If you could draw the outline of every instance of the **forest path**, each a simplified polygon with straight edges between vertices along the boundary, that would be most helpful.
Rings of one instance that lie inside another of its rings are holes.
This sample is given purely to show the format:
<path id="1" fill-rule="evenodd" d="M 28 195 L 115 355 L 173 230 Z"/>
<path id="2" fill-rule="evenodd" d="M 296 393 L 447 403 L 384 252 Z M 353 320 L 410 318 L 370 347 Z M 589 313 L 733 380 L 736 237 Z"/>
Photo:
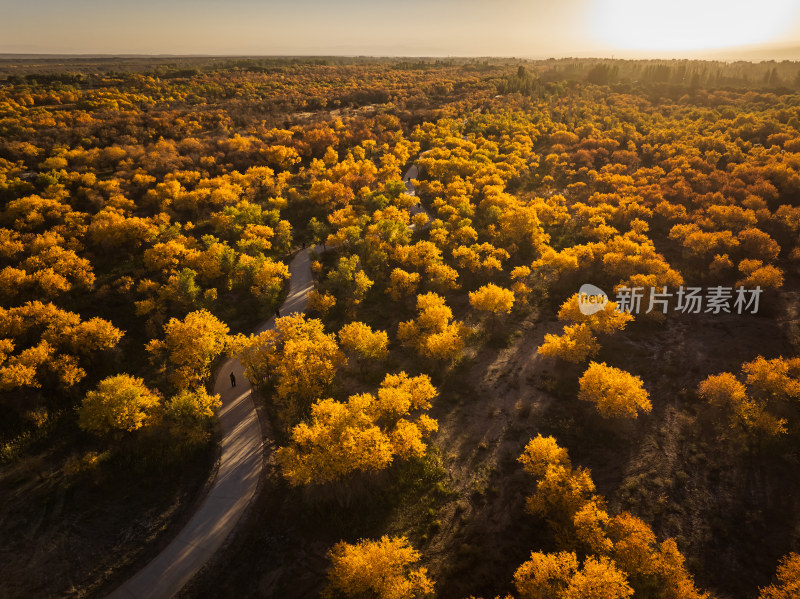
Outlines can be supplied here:
<path id="1" fill-rule="evenodd" d="M 212 487 L 196 512 L 173 540 L 156 557 L 109 596 L 110 599 L 167 599 L 175 595 L 206 563 L 222 545 L 237 524 L 256 492 L 263 465 L 263 436 L 253 400 L 250 385 L 244 375 L 242 366 L 237 358 L 229 358 L 219 368 L 214 384 L 214 393 L 220 394 L 222 402 L 219 417 L 222 434 L 219 468 Z M 313 276 L 311 271 L 309 253 L 314 250 L 303 249 L 292 260 L 289 267 L 291 275 L 288 295 L 280 310 L 281 316 L 304 312 L 308 303 L 308 293 L 313 287 Z M 257 333 L 274 327 L 274 317 L 256 329 Z M 236 377 L 236 386 L 231 386 L 230 373 Z"/>
<path id="2" fill-rule="evenodd" d="M 142 569 L 109 595 L 109 599 L 169 599 L 179 592 L 188 581 L 202 568 L 223 544 L 236 526 L 245 510 L 255 496 L 263 465 L 263 435 L 252 397 L 251 386 L 238 359 L 230 358 L 219 368 L 214 384 L 214 393 L 221 395 L 222 405 L 219 416 L 222 435 L 219 469 L 212 487 L 196 512 L 169 545 Z M 288 267 L 291 275 L 288 295 L 280 309 L 280 316 L 304 312 L 308 304 L 308 295 L 314 286 L 309 253 L 320 253 L 325 250 L 317 246 L 299 251 Z M 411 180 L 419 175 L 417 165 L 412 165 L 403 177 L 408 193 L 415 196 L 416 192 Z M 275 327 L 275 317 L 256 328 L 256 334 Z M 411 209 L 412 214 L 423 212 L 431 216 L 420 203 Z M 230 373 L 235 375 L 237 385 L 231 386 Z"/>
<path id="3" fill-rule="evenodd" d="M 410 195 L 416 197 L 416 190 L 411 180 L 413 179 L 417 179 L 419 175 L 419 170 L 416 164 L 412 164 L 406 172 L 402 180 L 406 186 L 407 192 Z M 421 213 L 425 213 L 428 218 L 428 222 L 421 228 L 424 230 L 430 227 L 431 223 L 431 218 L 430 214 L 423 205 L 419 202 L 411 207 L 411 216 Z M 413 224 L 409 226 L 412 231 L 416 230 L 416 225 Z"/>

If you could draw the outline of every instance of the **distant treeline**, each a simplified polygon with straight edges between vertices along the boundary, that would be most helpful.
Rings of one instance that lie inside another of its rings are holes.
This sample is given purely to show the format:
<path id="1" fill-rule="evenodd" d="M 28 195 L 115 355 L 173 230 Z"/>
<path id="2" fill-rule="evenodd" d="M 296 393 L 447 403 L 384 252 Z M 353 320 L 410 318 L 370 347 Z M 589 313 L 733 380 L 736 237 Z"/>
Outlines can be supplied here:
<path id="1" fill-rule="evenodd" d="M 71 85 L 83 83 L 86 79 L 85 75 L 81 73 L 31 73 L 24 75 L 11 75 L 7 77 L 7 82 L 16 85 L 27 83 L 31 83 L 43 85 L 51 85 L 55 83 L 59 83 Z"/>
<path id="2" fill-rule="evenodd" d="M 800 61 L 733 62 L 688 60 L 561 59 L 533 60 L 493 58 L 398 58 L 309 56 L 305 57 L 135 57 L 81 58 L 75 57 L 31 59 L 0 59 L 0 83 L 16 85 L 24 84 L 45 86 L 56 85 L 91 87 L 102 80 L 111 77 L 122 78 L 135 71 L 159 79 L 190 79 L 197 76 L 234 72 L 267 74 L 311 67 L 383 66 L 396 71 L 428 71 L 443 68 L 453 68 L 478 75 L 493 83 L 499 93 L 518 93 L 528 96 L 538 96 L 549 93 L 555 88 L 551 84 L 581 82 L 604 85 L 643 87 L 653 86 L 669 95 L 695 89 L 719 88 L 788 91 L 800 90 Z"/>
<path id="3" fill-rule="evenodd" d="M 505 76 L 498 84 L 499 93 L 520 93 L 524 95 L 538 95 L 545 89 L 545 84 L 562 81 L 571 82 L 587 82 L 600 85 L 651 85 L 670 86 L 677 91 L 704 88 L 768 89 L 792 91 L 800 88 L 800 63 L 792 61 L 768 61 L 756 63 L 743 61 L 733 62 L 678 60 L 663 61 L 653 60 L 635 60 L 560 59 L 562 60 L 530 61 L 518 65 L 516 73 Z"/>

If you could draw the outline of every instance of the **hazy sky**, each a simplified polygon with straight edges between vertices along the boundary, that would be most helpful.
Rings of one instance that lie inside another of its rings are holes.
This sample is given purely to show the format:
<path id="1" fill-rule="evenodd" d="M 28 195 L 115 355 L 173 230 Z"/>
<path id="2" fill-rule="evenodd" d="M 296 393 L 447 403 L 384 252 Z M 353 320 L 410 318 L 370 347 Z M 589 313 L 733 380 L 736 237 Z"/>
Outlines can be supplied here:
<path id="1" fill-rule="evenodd" d="M 543 57 L 576 56 L 699 56 L 738 46 L 748 46 L 738 53 L 789 58 L 771 47 L 793 48 L 800 60 L 800 0 L 408 0 L 401 2 L 386 0 L 130 0 L 0 0 L 0 53 L 257 54 L 321 54 L 505 56 Z"/>

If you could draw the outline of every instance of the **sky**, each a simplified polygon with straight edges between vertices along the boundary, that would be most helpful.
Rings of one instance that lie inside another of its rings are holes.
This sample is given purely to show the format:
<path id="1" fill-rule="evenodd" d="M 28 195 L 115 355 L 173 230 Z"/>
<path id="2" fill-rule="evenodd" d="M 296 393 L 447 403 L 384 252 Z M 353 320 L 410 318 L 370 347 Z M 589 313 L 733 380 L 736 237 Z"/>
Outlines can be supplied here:
<path id="1" fill-rule="evenodd" d="M 532 58 L 575 56 L 642 58 L 697 58 L 800 59 L 800 0 L 403 0 L 136 0 L 0 0 L 0 53 L 101 54 L 463 56 L 512 56 Z"/>

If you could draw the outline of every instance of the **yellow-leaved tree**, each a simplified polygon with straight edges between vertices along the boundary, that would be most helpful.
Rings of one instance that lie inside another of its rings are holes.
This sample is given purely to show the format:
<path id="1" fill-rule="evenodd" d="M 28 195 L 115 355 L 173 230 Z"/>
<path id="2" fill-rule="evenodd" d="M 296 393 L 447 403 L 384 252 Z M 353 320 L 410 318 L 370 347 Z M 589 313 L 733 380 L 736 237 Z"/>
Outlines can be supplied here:
<path id="1" fill-rule="evenodd" d="M 362 268 L 360 259 L 358 255 L 354 254 L 349 257 L 341 257 L 338 262 L 336 268 L 329 272 L 326 285 L 334 294 L 341 304 L 352 310 L 362 302 L 373 283 Z"/>
<path id="2" fill-rule="evenodd" d="M 79 315 L 62 309 L 53 304 L 33 301 L 17 307 L 7 309 L 0 307 L 0 390 L 9 390 L 25 387 L 39 388 L 54 378 L 62 388 L 69 388 L 87 376 L 81 364 L 100 352 L 113 348 L 124 334 L 109 322 L 99 318 L 82 321 Z"/>
<path id="3" fill-rule="evenodd" d="M 619 569 L 613 561 L 605 557 L 588 557 L 584 562 L 583 567 L 579 568 L 576 554 L 565 552 L 550 554 L 532 552 L 530 558 L 517 569 L 514 575 L 514 583 L 520 599 L 626 599 L 634 594 L 625 572 Z"/>
<path id="4" fill-rule="evenodd" d="M 342 596 L 355 599 L 367 597 L 378 599 L 416 599 L 432 595 L 435 583 L 427 577 L 427 569 L 413 566 L 421 557 L 413 548 L 405 537 L 393 537 L 383 536 L 379 541 L 362 540 L 355 544 L 341 542 L 335 545 L 328 554 L 331 564 L 328 570 L 329 585 L 324 596 L 331 598 Z"/>
<path id="5" fill-rule="evenodd" d="M 649 413 L 652 408 L 648 393 L 644 388 L 641 378 L 620 369 L 601 363 L 591 362 L 579 382 L 580 386 L 579 399 L 594 403 L 600 415 L 606 418 L 637 418 L 639 412 Z"/>
<path id="6" fill-rule="evenodd" d="M 388 354 L 388 334 L 384 331 L 374 331 L 367 324 L 360 322 L 351 322 L 342 327 L 338 334 L 341 347 L 348 354 L 357 360 L 363 376 L 366 363 L 384 359 Z"/>
<path id="7" fill-rule="evenodd" d="M 120 374 L 108 377 L 100 382 L 96 390 L 89 391 L 84 398 L 79 409 L 79 424 L 82 429 L 99 435 L 103 435 L 120 431 L 131 432 L 151 423 L 157 414 L 160 407 L 159 397 L 146 387 L 143 380 L 126 374 Z"/>
<path id="8" fill-rule="evenodd" d="M 514 292 L 490 283 L 481 287 L 475 291 L 469 293 L 469 300 L 472 307 L 480 311 L 488 313 L 493 316 L 497 316 L 510 313 L 515 300 Z"/>
<path id="9" fill-rule="evenodd" d="M 244 368 L 244 374 L 254 387 L 260 390 L 270 389 L 275 380 L 275 374 L 280 357 L 275 345 L 280 335 L 278 329 L 269 329 L 250 335 L 236 335 L 232 340 L 229 351 L 232 355 L 236 355 Z"/>
<path id="10" fill-rule="evenodd" d="M 721 408 L 729 413 L 729 420 L 731 428 L 750 435 L 770 437 L 785 434 L 787 421 L 775 414 L 786 402 L 800 398 L 800 358 L 777 358 L 768 360 L 759 355 L 754 361 L 742 365 L 740 378 L 744 379 L 744 383 L 732 373 L 725 372 L 707 377 L 699 386 L 698 391 L 699 395 L 711 404 Z"/>
<path id="11" fill-rule="evenodd" d="M 769 264 L 764 265 L 762 261 L 757 259 L 744 259 L 739 264 L 738 269 L 745 276 L 734 285 L 738 288 L 742 286 L 748 289 L 753 289 L 759 286 L 761 289 L 780 288 L 783 284 L 784 280 L 783 271 L 779 268 Z"/>
<path id="12" fill-rule="evenodd" d="M 566 450 L 558 446 L 554 438 L 540 435 L 530 441 L 519 459 L 525 470 L 537 480 L 536 490 L 527 503 L 528 510 L 545 518 L 553 526 L 559 545 L 577 549 L 586 556 L 583 569 L 579 571 L 576 555 L 568 551 L 555 554 L 532 553 L 531 558 L 517 570 L 514 581 L 521 597 L 546 597 L 578 599 L 585 597 L 627 597 L 632 594 L 663 599 L 709 599 L 707 594 L 697 589 L 674 540 L 668 539 L 658 544 L 655 533 L 645 522 L 626 512 L 614 516 L 607 512 L 604 499 L 595 493 L 595 487 L 589 471 L 582 468 L 573 468 Z"/>
<path id="13" fill-rule="evenodd" d="M 561 597 L 571 579 L 578 570 L 579 566 L 576 554 L 572 552 L 544 553 L 540 552 L 531 552 L 529 559 L 518 567 L 514 574 L 513 580 L 519 599 L 533 599 L 556 598 Z"/>
<path id="14" fill-rule="evenodd" d="M 185 434 L 191 436 L 201 435 L 207 431 L 210 426 L 217 411 L 221 406 L 220 396 L 216 394 L 210 395 L 203 386 L 192 390 L 184 389 L 170 399 L 166 405 L 166 414 L 179 430 Z"/>
<path id="15" fill-rule="evenodd" d="M 309 309 L 318 313 L 322 316 L 325 316 L 336 304 L 336 298 L 331 294 L 322 292 L 315 290 L 311 290 L 308 295 L 308 303 Z"/>
<path id="16" fill-rule="evenodd" d="M 444 298 L 434 292 L 417 296 L 417 303 L 418 317 L 414 320 L 399 323 L 398 338 L 405 344 L 415 347 L 421 355 L 440 360 L 451 360 L 460 355 L 464 347 L 463 328 L 462 323 L 453 320 L 452 310 L 447 306 Z"/>
<path id="17" fill-rule="evenodd" d="M 584 314 L 580 309 L 579 294 L 574 294 L 563 303 L 558 314 L 558 319 L 572 324 L 565 325 L 562 335 L 546 334 L 544 343 L 538 349 L 539 353 L 546 356 L 560 358 L 575 363 L 581 362 L 595 355 L 601 349 L 595 334 L 603 334 L 608 335 L 623 329 L 633 318 L 631 313 L 617 311 L 617 303 L 608 301 L 601 310 L 592 314 Z"/>
<path id="18" fill-rule="evenodd" d="M 164 327 L 164 340 L 153 339 L 148 343 L 146 348 L 154 360 L 161 362 L 163 368 L 169 372 L 168 379 L 177 390 L 200 387 L 210 376 L 210 367 L 213 361 L 226 350 L 231 341 L 228 326 L 206 310 L 199 310 L 188 314 L 183 321 L 173 317 Z"/>
<path id="19" fill-rule="evenodd" d="M 527 499 L 526 507 L 529 512 L 545 517 L 558 532 L 564 534 L 565 529 L 570 528 L 575 514 L 588 503 L 597 501 L 594 484 L 589 471 L 581 467 L 573 468 L 566 450 L 558 446 L 554 438 L 539 435 L 528 443 L 518 460 L 526 471 L 538 480 L 536 492 Z"/>
<path id="20" fill-rule="evenodd" d="M 796 553 L 790 553 L 783 558 L 778 566 L 776 576 L 777 582 L 762 589 L 758 599 L 794 599 L 800 596 L 800 556 Z"/>
<path id="21" fill-rule="evenodd" d="M 414 272 L 408 272 L 400 268 L 394 268 L 390 275 L 390 284 L 386 290 L 395 301 L 399 301 L 404 298 L 410 296 L 416 292 L 419 286 L 421 279 L 421 274 Z"/>
<path id="22" fill-rule="evenodd" d="M 346 361 L 333 334 L 325 333 L 323 323 L 317 319 L 307 319 L 302 313 L 275 319 L 275 329 L 247 337 L 239 336 L 234 344 L 234 351 L 238 354 L 245 369 L 245 376 L 262 390 L 268 398 L 268 414 L 278 434 L 286 434 L 304 418 L 309 415 L 312 402 L 330 392 L 338 369 Z"/>
<path id="23" fill-rule="evenodd" d="M 395 457 L 406 458 L 425 455 L 426 447 L 424 438 L 437 429 L 437 422 L 421 412 L 428 409 L 437 392 L 426 375 L 410 378 L 404 373 L 386 376 L 376 396 L 368 393 L 353 395 L 345 403 L 327 399 L 315 402 L 311 408 L 311 418 L 292 428 L 290 444 L 278 450 L 277 456 L 284 475 L 292 485 L 321 484 L 339 480 L 351 473 L 361 471 L 378 471 L 387 467 Z"/>

